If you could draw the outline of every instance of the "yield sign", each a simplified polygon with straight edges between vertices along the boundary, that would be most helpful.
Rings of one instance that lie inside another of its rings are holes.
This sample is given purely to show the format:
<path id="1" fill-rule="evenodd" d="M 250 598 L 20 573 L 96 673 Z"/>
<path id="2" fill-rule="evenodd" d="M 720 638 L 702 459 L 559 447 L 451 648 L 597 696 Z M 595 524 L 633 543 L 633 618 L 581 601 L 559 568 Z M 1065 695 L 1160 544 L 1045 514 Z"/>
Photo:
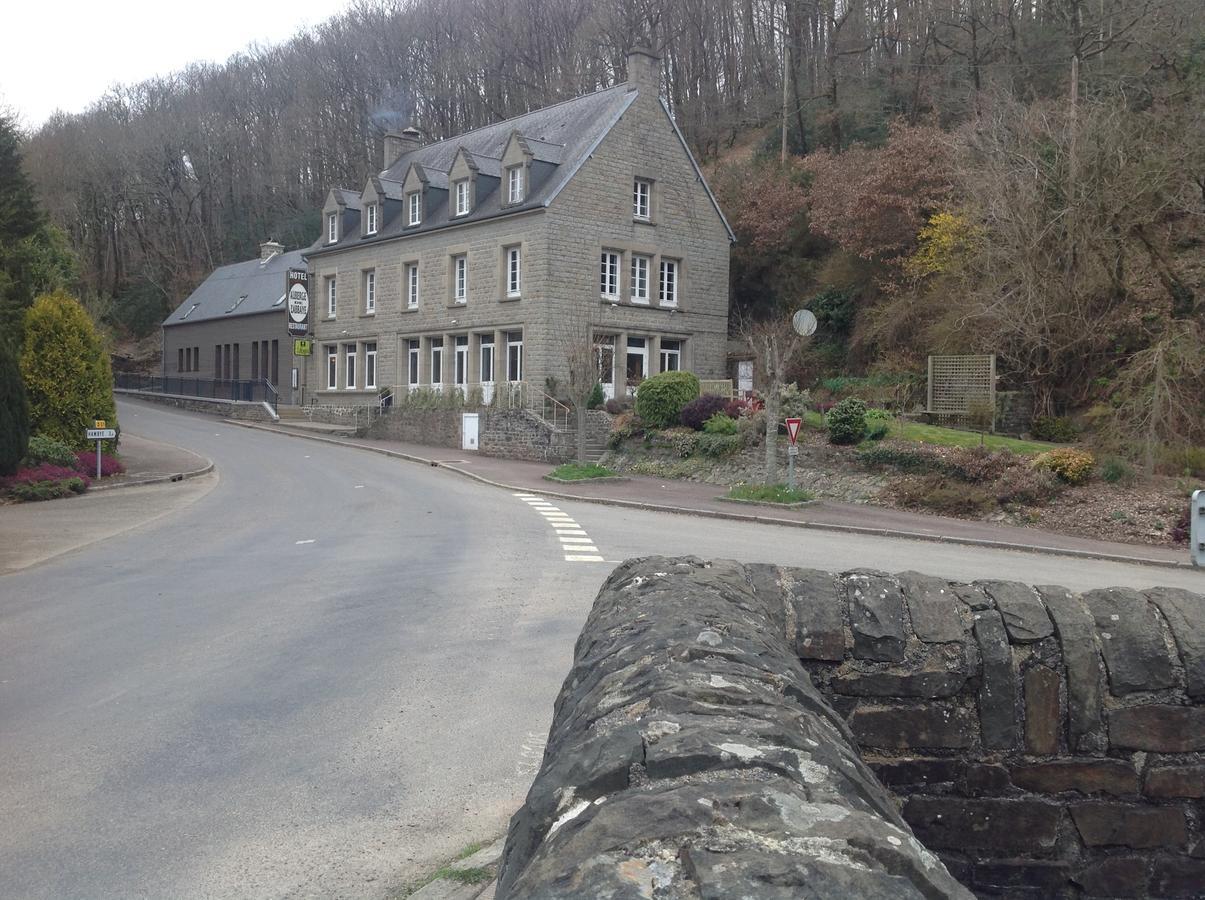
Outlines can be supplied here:
<path id="1" fill-rule="evenodd" d="M 786 418 L 785 422 L 790 442 L 792 445 L 796 444 L 798 435 L 802 422 L 802 418 Z"/>

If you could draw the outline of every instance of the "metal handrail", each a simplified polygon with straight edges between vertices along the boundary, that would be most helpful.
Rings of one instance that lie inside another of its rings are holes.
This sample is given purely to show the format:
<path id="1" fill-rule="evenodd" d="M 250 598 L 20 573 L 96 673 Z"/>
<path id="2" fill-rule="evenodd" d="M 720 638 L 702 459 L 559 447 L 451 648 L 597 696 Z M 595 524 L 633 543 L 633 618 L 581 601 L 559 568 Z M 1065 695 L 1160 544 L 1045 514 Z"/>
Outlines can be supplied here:
<path id="1" fill-rule="evenodd" d="M 274 415 L 279 419 L 279 396 L 276 389 L 267 378 L 263 379 L 266 390 L 266 396 L 265 401 L 269 404 Z"/>
<path id="2" fill-rule="evenodd" d="M 114 385 L 116 389 L 131 390 L 207 399 L 217 399 L 241 402 L 265 402 L 271 404 L 273 411 L 278 413 L 279 399 L 276 389 L 267 379 L 219 379 L 189 378 L 178 376 L 152 376 L 133 373 L 114 373 Z"/>

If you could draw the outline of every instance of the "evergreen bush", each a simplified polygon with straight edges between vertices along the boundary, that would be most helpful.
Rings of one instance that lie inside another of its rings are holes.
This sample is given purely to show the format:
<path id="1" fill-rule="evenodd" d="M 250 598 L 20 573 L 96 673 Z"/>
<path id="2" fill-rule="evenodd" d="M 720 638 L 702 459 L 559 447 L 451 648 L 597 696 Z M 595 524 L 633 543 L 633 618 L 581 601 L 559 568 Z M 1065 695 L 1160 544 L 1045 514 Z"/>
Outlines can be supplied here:
<path id="1" fill-rule="evenodd" d="M 738 422 L 724 413 L 720 412 L 714 414 L 706 420 L 703 426 L 703 431 L 708 434 L 712 434 L 733 435 L 738 433 L 739 427 Z"/>
<path id="2" fill-rule="evenodd" d="M 635 410 L 638 416 L 652 427 L 663 428 L 676 424 L 684 406 L 699 396 L 700 387 L 698 378 L 692 373 L 680 371 L 671 371 L 658 374 L 644 380 L 637 389 Z"/>
<path id="3" fill-rule="evenodd" d="M 866 404 L 861 400 L 854 398 L 847 398 L 839 403 L 829 411 L 826 417 L 830 444 L 856 444 L 861 442 L 866 434 Z"/>
<path id="4" fill-rule="evenodd" d="M 591 410 L 597 409 L 603 406 L 606 401 L 605 394 L 601 384 L 596 382 L 587 402 L 587 408 Z"/>
<path id="5" fill-rule="evenodd" d="M 41 434 L 37 434 L 30 438 L 25 459 L 27 465 L 34 466 L 43 463 L 72 468 L 77 466 L 77 460 L 76 453 L 72 448 L 61 442 Z"/>
<path id="6" fill-rule="evenodd" d="M 717 414 L 726 415 L 726 410 L 728 403 L 725 399 L 715 395 L 707 394 L 699 397 L 686 404 L 681 411 L 680 418 L 682 425 L 697 430 L 702 430 L 706 422 Z"/>
<path id="7" fill-rule="evenodd" d="M 0 475 L 12 474 L 26 454 L 30 435 L 28 403 L 15 352 L 6 339 L 0 336 Z"/>
<path id="8" fill-rule="evenodd" d="M 110 360 L 88 314 L 76 300 L 64 291 L 41 295 L 25 313 L 24 324 L 25 342 L 19 364 L 30 404 L 30 424 L 35 431 L 72 447 L 82 449 L 89 444 L 85 437 L 85 429 L 91 426 L 94 419 L 105 419 L 111 429 L 117 425 Z"/>
<path id="9" fill-rule="evenodd" d="M 1034 458 L 1032 466 L 1049 470 L 1061 480 L 1072 485 L 1083 483 L 1090 476 L 1095 464 L 1094 456 L 1089 452 L 1068 447 L 1051 450 Z"/>

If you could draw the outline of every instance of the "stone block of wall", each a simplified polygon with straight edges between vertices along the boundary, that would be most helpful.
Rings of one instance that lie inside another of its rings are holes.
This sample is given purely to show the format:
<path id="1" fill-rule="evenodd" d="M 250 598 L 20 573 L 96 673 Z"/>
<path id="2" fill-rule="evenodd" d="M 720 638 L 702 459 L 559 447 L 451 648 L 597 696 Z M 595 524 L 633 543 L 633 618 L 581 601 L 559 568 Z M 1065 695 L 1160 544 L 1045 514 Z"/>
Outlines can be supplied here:
<path id="1" fill-rule="evenodd" d="M 121 395 L 196 412 L 219 416 L 223 418 L 249 421 L 272 422 L 276 421 L 262 403 L 200 398 L 124 389 L 115 389 L 113 393 Z"/>

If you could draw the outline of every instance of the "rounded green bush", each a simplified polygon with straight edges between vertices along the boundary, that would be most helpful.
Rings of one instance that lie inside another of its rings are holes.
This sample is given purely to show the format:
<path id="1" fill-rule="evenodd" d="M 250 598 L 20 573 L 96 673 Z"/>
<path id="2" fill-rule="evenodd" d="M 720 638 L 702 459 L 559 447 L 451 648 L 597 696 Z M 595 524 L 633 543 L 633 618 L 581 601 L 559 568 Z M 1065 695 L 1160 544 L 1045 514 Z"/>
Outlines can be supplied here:
<path id="1" fill-rule="evenodd" d="M 858 444 L 865 438 L 867 429 L 866 418 L 867 407 L 863 401 L 855 398 L 847 398 L 836 405 L 827 413 L 826 422 L 829 433 L 829 442 L 835 444 Z"/>
<path id="2" fill-rule="evenodd" d="M 0 476 L 12 474 L 26 453 L 30 435 L 29 408 L 15 350 L 5 336 L 0 335 Z"/>
<path id="3" fill-rule="evenodd" d="M 707 419 L 703 426 L 703 431 L 708 434 L 715 434 L 732 435 L 738 433 L 739 427 L 738 422 L 724 413 L 716 413 Z"/>
<path id="4" fill-rule="evenodd" d="M 42 434 L 37 434 L 30 438 L 25 459 L 31 465 L 46 463 L 69 468 L 74 468 L 77 464 L 77 458 L 73 449 L 61 442 Z"/>
<path id="5" fill-rule="evenodd" d="M 636 397 L 636 414 L 652 427 L 663 428 L 677 422 L 684 406 L 699 396 L 700 390 L 699 380 L 692 372 L 672 371 L 658 374 L 644 380 L 638 387 Z"/>

